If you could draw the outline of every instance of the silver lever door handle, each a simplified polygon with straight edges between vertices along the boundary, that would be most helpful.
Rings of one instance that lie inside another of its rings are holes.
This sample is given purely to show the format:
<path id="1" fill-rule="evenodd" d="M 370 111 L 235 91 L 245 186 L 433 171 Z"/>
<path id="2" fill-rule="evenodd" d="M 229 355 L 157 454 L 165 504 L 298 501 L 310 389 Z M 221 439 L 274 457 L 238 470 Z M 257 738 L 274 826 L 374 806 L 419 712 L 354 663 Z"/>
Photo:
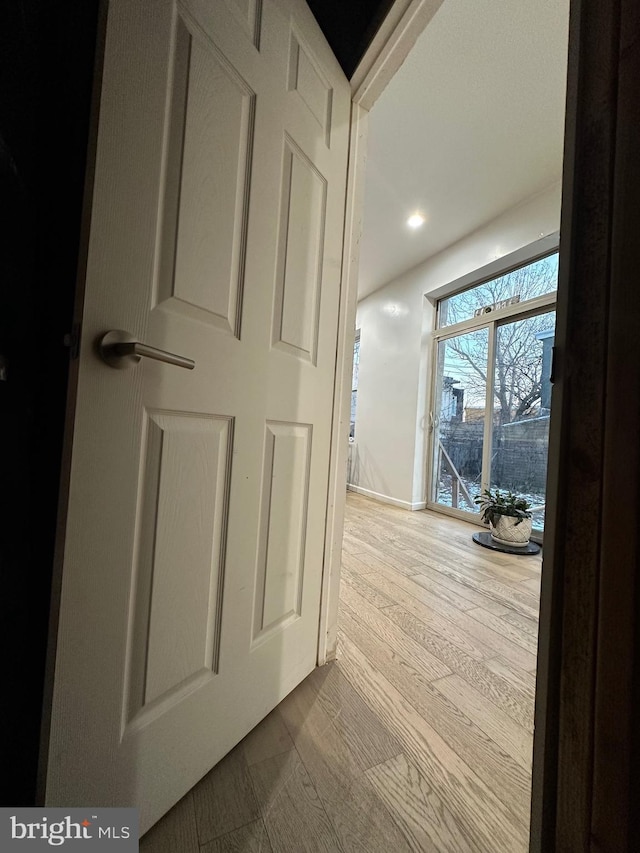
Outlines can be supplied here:
<path id="1" fill-rule="evenodd" d="M 106 364 L 117 369 L 122 369 L 134 366 L 144 357 L 149 358 L 191 370 L 195 367 L 195 361 L 148 345 L 135 340 L 133 336 L 122 330 L 114 330 L 108 332 L 101 337 L 98 343 L 98 349 L 100 356 Z"/>

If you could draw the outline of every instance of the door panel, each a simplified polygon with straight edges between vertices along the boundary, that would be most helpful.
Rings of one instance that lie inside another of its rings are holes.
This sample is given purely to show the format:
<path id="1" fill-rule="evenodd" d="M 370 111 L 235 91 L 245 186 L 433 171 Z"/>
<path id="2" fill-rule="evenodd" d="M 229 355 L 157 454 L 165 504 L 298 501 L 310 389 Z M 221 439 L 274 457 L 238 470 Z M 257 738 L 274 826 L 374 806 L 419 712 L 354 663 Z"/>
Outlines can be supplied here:
<path id="1" fill-rule="evenodd" d="M 327 146 L 330 146 L 332 111 L 332 98 L 333 92 L 330 84 L 316 62 L 313 60 L 311 51 L 305 46 L 303 38 L 299 32 L 292 30 L 290 42 L 289 73 L 289 89 L 297 91 L 308 108 L 324 132 Z"/>
<path id="2" fill-rule="evenodd" d="M 311 425 L 278 424 L 270 422 L 266 428 L 265 468 L 263 482 L 264 490 L 260 515 L 262 519 L 257 570 L 253 643 L 258 642 L 301 615 L 301 597 L 304 568 L 305 536 L 309 480 L 309 462 L 311 451 Z"/>
<path id="3" fill-rule="evenodd" d="M 336 350 L 350 101 L 349 87 L 305 4 L 297 0 L 152 2 L 114 0 L 109 8 L 64 563 L 46 797 L 49 805 L 138 805 L 144 832 L 315 667 L 317 652 Z M 119 328 L 154 346 L 195 359 L 193 372 L 146 359 L 130 370 L 113 370 L 96 357 L 95 342 L 106 330 Z"/>
<path id="4" fill-rule="evenodd" d="M 437 345 L 436 382 L 432 483 L 433 499 L 438 504 L 470 512 L 478 512 L 473 498 L 481 491 L 486 405 L 486 390 L 489 343 L 489 328 L 484 328 L 439 341 Z"/>
<path id="5" fill-rule="evenodd" d="M 492 488 L 507 489 L 527 497 L 532 507 L 532 523 L 535 529 L 544 529 L 546 479 L 551 398 L 551 363 L 555 324 L 555 310 L 499 324 L 496 329 L 494 364 L 494 407 L 490 483 Z"/>
<path id="6" fill-rule="evenodd" d="M 214 639 L 220 628 L 219 591 L 223 577 L 223 527 L 227 502 L 226 485 L 229 466 L 230 432 L 228 419 L 149 414 L 148 452 L 151 444 L 157 455 L 153 460 L 147 452 L 147 460 L 159 472 L 153 479 L 154 494 L 144 496 L 153 501 L 153 551 L 148 556 L 152 582 L 146 597 L 148 601 L 144 704 L 148 704 L 168 692 L 179 688 L 188 679 L 205 671 L 216 672 Z"/>
<path id="7" fill-rule="evenodd" d="M 285 145 L 282 192 L 280 206 L 280 243 L 278 252 L 276 298 L 273 339 L 274 345 L 293 355 L 316 362 L 318 330 L 320 285 L 322 270 L 322 255 L 320 250 L 323 244 L 326 209 L 326 180 L 291 139 L 286 138 Z"/>
<path id="8" fill-rule="evenodd" d="M 167 254 L 163 297 L 180 303 L 172 307 L 196 319 L 212 323 L 238 337 L 241 310 L 246 246 L 250 172 L 256 94 L 214 44 L 207 40 L 192 23 L 192 33 L 183 19 L 178 17 L 173 63 L 174 80 L 170 128 L 172 150 L 165 178 L 167 229 L 165 236 Z"/>

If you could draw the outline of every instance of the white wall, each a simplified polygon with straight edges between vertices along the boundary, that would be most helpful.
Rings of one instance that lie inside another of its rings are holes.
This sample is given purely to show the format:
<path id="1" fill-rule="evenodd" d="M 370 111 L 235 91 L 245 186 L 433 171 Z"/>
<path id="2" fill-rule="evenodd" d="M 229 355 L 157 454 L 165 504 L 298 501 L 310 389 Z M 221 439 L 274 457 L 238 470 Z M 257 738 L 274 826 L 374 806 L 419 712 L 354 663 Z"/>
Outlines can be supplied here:
<path id="1" fill-rule="evenodd" d="M 423 508 L 426 500 L 426 455 L 428 435 L 427 415 L 429 376 L 430 338 L 434 325 L 433 299 L 485 275 L 498 275 L 515 261 L 522 262 L 544 249 L 559 229 L 561 189 L 559 181 L 547 189 L 506 212 L 486 225 L 378 290 L 359 303 L 356 326 L 361 332 L 359 381 L 355 433 L 349 468 L 349 486 L 354 490 L 413 509 Z"/>

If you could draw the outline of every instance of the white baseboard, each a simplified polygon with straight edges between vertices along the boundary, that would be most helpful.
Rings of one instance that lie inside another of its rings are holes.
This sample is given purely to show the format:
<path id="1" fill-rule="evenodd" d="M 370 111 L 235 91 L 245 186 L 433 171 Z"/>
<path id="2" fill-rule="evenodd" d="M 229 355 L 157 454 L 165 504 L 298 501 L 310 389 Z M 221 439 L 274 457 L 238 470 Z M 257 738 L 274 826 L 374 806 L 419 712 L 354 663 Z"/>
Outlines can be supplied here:
<path id="1" fill-rule="evenodd" d="M 378 501 L 412 511 L 421 510 L 426 508 L 426 501 L 414 502 L 405 501 L 386 495 L 352 484 L 347 484 L 347 489 L 354 492 L 371 498 Z"/>

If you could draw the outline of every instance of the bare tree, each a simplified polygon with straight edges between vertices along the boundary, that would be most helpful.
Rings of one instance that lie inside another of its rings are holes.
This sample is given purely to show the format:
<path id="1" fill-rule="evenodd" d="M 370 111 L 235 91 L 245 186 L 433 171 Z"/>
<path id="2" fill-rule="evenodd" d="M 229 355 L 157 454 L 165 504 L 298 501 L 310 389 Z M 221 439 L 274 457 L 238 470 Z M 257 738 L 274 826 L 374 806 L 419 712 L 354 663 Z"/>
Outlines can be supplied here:
<path id="1" fill-rule="evenodd" d="M 543 345 L 538 336 L 553 324 L 547 313 L 499 326 L 496 341 L 494 387 L 495 409 L 499 425 L 519 420 L 536 412 L 541 396 Z M 554 290 L 557 277 L 557 256 L 552 256 L 454 296 L 442 304 L 441 325 L 450 325 L 473 316 L 476 310 L 492 306 L 516 295 L 523 301 Z M 486 330 L 478 330 L 447 340 L 446 346 L 465 366 L 465 384 L 471 396 L 480 397 L 484 395 L 487 380 L 488 338 Z"/>

